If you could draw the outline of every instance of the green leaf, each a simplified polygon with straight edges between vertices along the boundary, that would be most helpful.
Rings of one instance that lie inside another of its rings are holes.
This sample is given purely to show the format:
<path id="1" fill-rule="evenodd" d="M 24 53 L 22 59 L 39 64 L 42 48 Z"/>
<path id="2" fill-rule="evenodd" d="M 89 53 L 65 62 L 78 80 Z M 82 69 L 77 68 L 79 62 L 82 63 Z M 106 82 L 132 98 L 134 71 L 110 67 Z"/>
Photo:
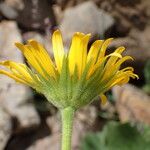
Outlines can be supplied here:
<path id="1" fill-rule="evenodd" d="M 150 61 L 148 61 L 145 66 L 144 70 L 144 74 L 146 83 L 143 88 L 144 91 L 148 93 L 150 93 Z"/>
<path id="2" fill-rule="evenodd" d="M 147 133 L 150 133 L 150 127 L 144 127 L 142 132 L 139 132 L 136 127 L 132 127 L 131 125 L 127 123 L 126 124 L 122 124 L 112 121 L 114 122 L 109 122 L 104 128 L 102 131 L 103 132 L 95 133 L 89 133 L 84 139 L 81 145 L 81 149 L 79 150 L 150 150 L 150 134 Z"/>
<path id="3" fill-rule="evenodd" d="M 145 66 L 144 70 L 144 74 L 146 82 L 147 83 L 149 83 L 150 85 L 150 61 L 148 61 Z"/>

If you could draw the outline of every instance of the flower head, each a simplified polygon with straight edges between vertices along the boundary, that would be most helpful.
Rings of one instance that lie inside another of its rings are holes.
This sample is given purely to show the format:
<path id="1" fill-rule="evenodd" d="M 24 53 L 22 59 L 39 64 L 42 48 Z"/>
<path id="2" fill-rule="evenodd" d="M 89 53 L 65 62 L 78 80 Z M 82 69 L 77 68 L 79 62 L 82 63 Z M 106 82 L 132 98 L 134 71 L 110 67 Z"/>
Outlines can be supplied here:
<path id="1" fill-rule="evenodd" d="M 127 67 L 123 69 L 119 69 L 122 63 L 130 59 L 132 60 L 132 57 L 128 56 L 123 56 L 121 55 L 125 48 L 121 47 L 117 48 L 114 52 L 108 55 L 105 54 L 106 50 L 108 46 L 112 40 L 112 38 L 105 40 L 98 40 L 93 43 L 90 48 L 88 53 L 87 50 L 88 42 L 91 34 L 84 34 L 78 32 L 74 34 L 70 48 L 69 52 L 65 53 L 61 34 L 59 30 L 58 30 L 53 33 L 52 38 L 53 49 L 55 64 L 52 60 L 43 46 L 38 42 L 34 40 L 29 40 L 27 44 L 25 45 L 18 43 L 15 44 L 21 51 L 26 58 L 31 70 L 27 65 L 10 61 L 8 60 L 0 63 L 0 65 L 4 66 L 9 70 L 0 70 L 0 73 L 6 75 L 20 83 L 22 83 L 30 86 L 46 96 L 49 101 L 53 103 L 56 107 L 61 108 L 72 107 L 77 109 L 91 102 L 95 97 L 100 96 L 102 100 L 102 102 L 106 101 L 105 92 L 115 85 L 121 85 L 128 82 L 130 78 L 138 78 L 138 76 L 133 73 L 133 67 Z"/>

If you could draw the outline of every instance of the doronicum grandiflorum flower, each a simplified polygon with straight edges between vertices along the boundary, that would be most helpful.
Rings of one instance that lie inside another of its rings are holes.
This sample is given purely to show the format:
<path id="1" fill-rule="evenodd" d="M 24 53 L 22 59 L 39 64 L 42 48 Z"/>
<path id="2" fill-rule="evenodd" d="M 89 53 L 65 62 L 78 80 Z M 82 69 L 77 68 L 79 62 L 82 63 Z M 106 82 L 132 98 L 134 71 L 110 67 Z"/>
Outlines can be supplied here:
<path id="1" fill-rule="evenodd" d="M 40 43 L 34 40 L 29 40 L 27 44 L 15 43 L 15 44 L 25 57 L 31 69 L 27 65 L 8 60 L 0 63 L 0 64 L 9 70 L 0 70 L 0 73 L 8 76 L 12 78 L 16 81 L 27 85 L 35 89 L 39 92 L 45 95 L 46 98 L 60 110 L 62 114 L 63 128 L 62 150 L 71 150 L 71 144 L 72 121 L 73 115 L 76 110 L 83 106 L 92 102 L 95 97 L 99 96 L 104 104 L 106 100 L 105 92 L 115 85 L 120 85 L 124 84 L 128 82 L 130 78 L 138 78 L 138 76 L 133 73 L 133 67 L 128 67 L 121 69 L 121 65 L 126 61 L 133 58 L 129 56 L 123 56 L 121 55 L 125 48 L 121 47 L 117 48 L 114 52 L 108 55 L 105 54 L 108 46 L 111 42 L 112 38 L 105 40 L 96 40 L 87 52 L 88 42 L 90 38 L 90 34 L 84 34 L 78 32 L 74 34 L 69 51 L 65 53 L 61 34 L 59 30 L 58 30 L 53 33 L 52 37 L 52 41 L 54 57 L 55 61 L 53 62 L 47 51 L 45 49 Z"/>

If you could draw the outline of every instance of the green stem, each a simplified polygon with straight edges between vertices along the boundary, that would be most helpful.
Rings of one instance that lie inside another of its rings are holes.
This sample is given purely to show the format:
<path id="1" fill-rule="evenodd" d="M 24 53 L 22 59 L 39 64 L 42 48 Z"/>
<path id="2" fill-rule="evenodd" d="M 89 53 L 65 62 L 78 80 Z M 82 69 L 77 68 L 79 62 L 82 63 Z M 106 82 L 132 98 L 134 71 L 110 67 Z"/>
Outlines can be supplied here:
<path id="1" fill-rule="evenodd" d="M 71 107 L 67 107 L 67 108 L 61 110 L 62 124 L 62 150 L 71 150 L 71 142 L 72 134 L 73 122 L 74 114 L 75 110 Z"/>

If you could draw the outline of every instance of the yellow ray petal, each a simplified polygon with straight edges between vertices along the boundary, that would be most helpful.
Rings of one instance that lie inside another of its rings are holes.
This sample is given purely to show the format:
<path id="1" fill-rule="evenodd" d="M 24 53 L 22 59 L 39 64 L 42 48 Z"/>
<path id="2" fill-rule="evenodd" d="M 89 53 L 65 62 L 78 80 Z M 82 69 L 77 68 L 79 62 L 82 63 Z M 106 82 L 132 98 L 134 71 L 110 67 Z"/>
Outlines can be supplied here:
<path id="1" fill-rule="evenodd" d="M 25 84 L 29 85 L 28 84 L 28 83 L 21 79 L 17 77 L 9 72 L 2 70 L 0 70 L 0 74 L 3 74 L 13 79 L 18 82 Z"/>
<path id="2" fill-rule="evenodd" d="M 57 30 L 53 33 L 52 37 L 52 41 L 54 56 L 55 60 L 58 71 L 60 72 L 62 67 L 63 60 L 64 54 L 64 50 L 62 38 L 61 34 L 59 30 Z"/>
<path id="3" fill-rule="evenodd" d="M 91 78 L 89 77 L 92 76 L 95 71 L 99 69 L 102 63 L 105 59 L 104 57 L 103 59 L 99 60 L 96 64 L 91 66 L 89 69 L 88 76 L 87 74 L 87 79 Z"/>
<path id="4" fill-rule="evenodd" d="M 139 76 L 138 75 L 133 73 L 134 74 L 130 75 L 134 80 L 135 78 L 139 79 Z"/>
<path id="5" fill-rule="evenodd" d="M 123 72 L 128 70 L 133 72 L 134 70 L 134 68 L 132 67 L 126 67 L 126 68 L 119 70 Z"/>
<path id="6" fill-rule="evenodd" d="M 130 56 L 126 56 L 122 58 L 115 64 L 116 69 L 117 68 L 119 68 L 122 64 L 123 63 L 128 60 L 132 60 L 134 59 Z"/>
<path id="7" fill-rule="evenodd" d="M 112 84 L 111 86 L 113 86 L 117 84 L 120 85 L 124 84 L 129 82 L 130 79 L 129 76 L 125 75 L 121 77 L 116 79 Z"/>
<path id="8" fill-rule="evenodd" d="M 116 58 L 122 58 L 122 55 L 116 52 L 114 52 L 110 54 L 105 57 L 109 56 L 107 57 L 113 57 L 113 59 Z"/>
<path id="9" fill-rule="evenodd" d="M 133 78 L 137 78 L 138 79 L 139 78 L 138 75 L 134 74 L 132 68 L 133 67 L 128 67 L 126 68 L 121 70 L 117 72 L 113 79 L 108 83 L 110 85 L 110 89 L 112 86 L 119 84 L 117 85 L 121 85 L 129 82 L 130 77 Z"/>
<path id="10" fill-rule="evenodd" d="M 28 44 L 32 47 L 29 47 L 34 55 L 35 58 L 39 61 L 43 68 L 47 73 L 48 74 L 51 76 L 55 77 L 55 70 L 54 65 L 49 55 L 45 49 L 41 44 L 34 40 L 30 40 L 29 42 L 28 40 Z"/>
<path id="11" fill-rule="evenodd" d="M 81 45 L 82 43 L 82 48 L 80 52 L 78 54 L 77 64 L 79 72 L 79 77 L 80 77 L 84 70 L 87 60 L 87 48 L 88 44 L 91 34 L 86 34 L 88 35 L 85 35 L 83 39 Z"/>
<path id="12" fill-rule="evenodd" d="M 23 54 L 26 58 L 31 66 L 38 72 L 42 75 L 44 76 L 43 72 L 37 61 L 34 56 L 33 52 L 29 49 L 27 45 L 24 45 L 20 43 L 15 43 L 16 47 L 17 47 L 21 50 Z"/>
<path id="13" fill-rule="evenodd" d="M 90 67 L 88 74 L 87 79 L 99 68 L 103 61 L 110 57 L 113 57 L 111 56 L 121 58 L 122 56 L 118 53 L 114 52 L 98 60 L 96 64 Z M 109 71 L 110 71 L 115 68 L 109 68 Z M 106 70 L 104 69 L 102 70 L 106 72 Z M 105 78 L 107 77 L 105 76 L 104 76 Z M 107 74 L 110 75 L 109 73 Z M 106 74 L 105 73 L 105 75 L 106 75 Z"/>
<path id="14" fill-rule="evenodd" d="M 5 66 L 9 67 L 10 69 L 14 69 L 21 73 L 23 75 L 27 78 L 31 79 L 31 78 L 28 72 L 26 71 L 28 70 L 24 70 L 26 69 L 22 67 L 21 64 L 13 62 L 14 61 L 4 61 L 2 64 Z M 22 63 L 22 65 L 23 65 L 23 64 Z"/>
<path id="15" fill-rule="evenodd" d="M 24 45 L 20 43 L 15 43 L 15 44 L 22 52 L 28 61 L 31 66 L 40 74 L 44 77 L 47 78 L 47 74 L 46 76 L 45 74 L 44 70 L 45 71 L 48 72 L 49 75 L 55 77 L 54 73 L 49 69 L 48 70 L 48 71 L 44 69 L 48 69 L 46 68 L 44 67 L 46 66 L 43 66 L 45 63 L 46 58 L 45 60 L 42 55 L 38 54 L 41 52 L 37 49 L 34 49 L 32 46 L 28 45 Z"/>
<path id="16" fill-rule="evenodd" d="M 104 80 L 109 76 L 118 70 L 119 70 L 120 67 L 122 63 L 124 63 L 126 61 L 131 59 L 132 61 L 133 59 L 133 58 L 129 56 L 124 56 L 126 57 L 121 58 L 117 63 L 110 67 L 111 66 L 106 66 L 109 68 L 106 68 L 103 80 Z M 114 57 L 113 59 L 115 59 Z"/>
<path id="17" fill-rule="evenodd" d="M 82 41 L 82 40 L 85 35 L 82 33 L 78 32 L 73 35 L 73 36 L 71 45 L 69 53 L 69 58 L 68 56 L 69 62 L 69 69 L 71 74 L 75 73 L 74 72 L 75 67 L 77 64 L 77 59 L 80 59 L 77 57 L 81 57 L 79 55 L 81 54 L 82 46 L 83 48 Z"/>
<path id="18" fill-rule="evenodd" d="M 112 42 L 113 38 L 108 38 L 110 39 L 105 40 L 102 46 L 100 52 L 98 60 L 99 59 L 100 59 L 104 57 L 105 55 L 106 50 L 109 44 Z"/>
<path id="19" fill-rule="evenodd" d="M 87 58 L 87 62 L 90 62 L 88 61 L 92 60 L 92 63 L 95 64 L 97 60 L 99 55 L 100 49 L 103 43 L 103 40 L 98 40 L 94 42 L 91 47 L 88 54 Z"/>
<path id="20" fill-rule="evenodd" d="M 139 76 L 138 75 L 133 73 L 134 71 L 133 67 L 127 67 L 125 68 L 120 70 L 118 74 L 119 74 L 119 75 L 124 73 L 133 78 L 134 80 L 135 78 L 139 79 Z"/>
<path id="21" fill-rule="evenodd" d="M 25 82 L 30 84 L 31 85 L 35 84 L 34 78 L 33 80 L 32 78 L 28 72 L 25 65 L 24 64 L 20 64 L 12 61 L 3 61 L 5 62 L 0 62 L 0 65 L 6 66 L 7 68 L 11 70 L 13 75 L 20 79 L 25 81 Z"/>
<path id="22" fill-rule="evenodd" d="M 118 57 L 112 55 L 112 58 L 111 56 L 107 62 L 106 67 L 107 68 L 111 68 L 109 67 L 115 65 L 113 64 L 117 62 L 116 61 L 119 59 L 117 58 L 122 58 L 121 54 L 119 53 L 121 53 L 126 49 L 124 47 L 120 47 L 116 49 L 114 53 L 118 54 Z M 113 53 L 112 52 L 112 54 L 113 54 Z"/>
<path id="23" fill-rule="evenodd" d="M 106 59 L 111 56 L 115 56 L 117 58 L 123 57 L 118 53 L 116 52 L 110 54 L 106 56 L 105 55 L 106 50 L 108 46 L 111 42 L 113 39 L 114 38 L 110 38 L 108 39 L 105 41 L 104 41 L 100 50 L 99 57 L 98 55 L 97 63 L 93 66 L 90 68 L 90 73 L 87 75 L 90 76 L 95 72 L 96 68 L 98 68 L 98 67 L 101 63 L 103 59 Z"/>
<path id="24" fill-rule="evenodd" d="M 107 100 L 107 98 L 104 94 L 100 94 L 100 97 L 102 105 L 106 104 Z"/>

